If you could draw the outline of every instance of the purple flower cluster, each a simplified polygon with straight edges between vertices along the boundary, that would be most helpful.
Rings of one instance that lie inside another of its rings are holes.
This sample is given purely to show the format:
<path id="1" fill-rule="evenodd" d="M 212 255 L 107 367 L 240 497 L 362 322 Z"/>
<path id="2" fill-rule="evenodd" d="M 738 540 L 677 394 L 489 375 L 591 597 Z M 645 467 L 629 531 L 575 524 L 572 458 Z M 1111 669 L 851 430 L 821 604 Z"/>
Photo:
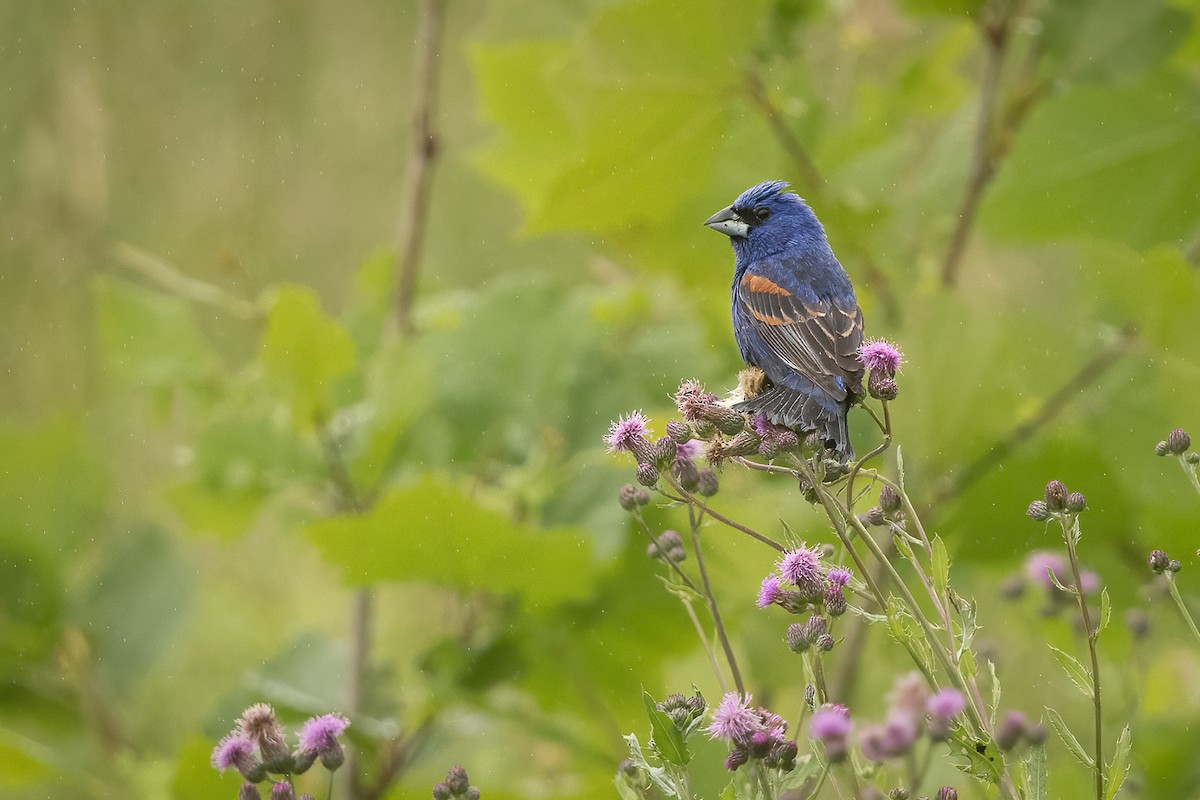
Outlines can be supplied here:
<path id="1" fill-rule="evenodd" d="M 822 564 L 821 550 L 802 544 L 798 547 L 784 552 L 776 566 L 776 571 L 764 578 L 761 584 L 756 603 L 760 608 L 778 604 L 793 613 L 800 613 L 810 606 L 823 608 L 831 616 L 840 616 L 846 609 L 845 589 L 851 578 L 850 570 L 840 567 L 825 568 Z"/>
<path id="2" fill-rule="evenodd" d="M 787 723 L 782 717 L 762 707 L 750 707 L 751 697 L 731 692 L 725 695 L 713 714 L 713 719 L 707 730 L 710 738 L 724 740 L 731 745 L 731 749 L 725 761 L 726 768 L 733 771 L 753 759 L 761 761 L 765 766 L 787 772 L 793 770 L 798 750 L 797 745 L 786 737 Z"/>
<path id="3" fill-rule="evenodd" d="M 901 351 L 895 346 L 885 340 L 879 339 L 864 342 L 857 351 L 858 359 L 868 372 L 868 393 L 873 397 L 884 400 L 894 400 L 898 395 L 898 387 L 895 380 L 895 375 L 904 361 Z"/>
<path id="4" fill-rule="evenodd" d="M 212 753 L 211 764 L 220 771 L 236 770 L 246 779 L 239 797 L 259 797 L 257 785 L 271 774 L 286 776 L 301 774 L 308 770 L 318 758 L 328 770 L 336 770 L 344 761 L 344 754 L 338 738 L 350 724 L 346 718 L 335 713 L 310 718 L 304 724 L 298 736 L 298 746 L 294 749 L 288 749 L 284 731 L 270 705 L 259 703 L 247 708 L 237 722 L 236 728 L 219 742 Z M 275 783 L 270 792 L 272 798 L 296 798 L 290 782 L 286 780 Z"/>
<path id="5" fill-rule="evenodd" d="M 667 435 L 653 441 L 648 419 L 641 411 L 633 411 L 611 423 L 604 441 L 609 452 L 625 452 L 633 455 L 637 463 L 636 478 L 641 485 L 651 487 L 657 484 L 663 470 L 668 470 L 684 490 L 707 496 L 715 495 L 719 484 L 717 476 L 711 467 L 702 469 L 696 462 L 702 452 L 702 443 L 693 437 L 693 430 L 689 424 L 675 420 L 667 424 Z M 640 505 L 636 497 L 627 492 L 621 501 L 625 510 L 632 510 L 635 505 Z M 698 400 L 692 393 L 688 402 L 707 406 L 706 394 L 701 393 Z M 734 415 L 744 426 L 744 416 L 722 406 L 724 412 Z"/>
<path id="6" fill-rule="evenodd" d="M 951 732 L 955 719 L 966 708 L 966 699 L 955 689 L 943 689 L 930 695 L 920 674 L 911 673 L 898 679 L 888 696 L 889 708 L 884 721 L 864 727 L 859 734 L 859 744 L 865 758 L 878 762 L 905 755 L 924 731 L 935 740 L 945 739 Z"/>

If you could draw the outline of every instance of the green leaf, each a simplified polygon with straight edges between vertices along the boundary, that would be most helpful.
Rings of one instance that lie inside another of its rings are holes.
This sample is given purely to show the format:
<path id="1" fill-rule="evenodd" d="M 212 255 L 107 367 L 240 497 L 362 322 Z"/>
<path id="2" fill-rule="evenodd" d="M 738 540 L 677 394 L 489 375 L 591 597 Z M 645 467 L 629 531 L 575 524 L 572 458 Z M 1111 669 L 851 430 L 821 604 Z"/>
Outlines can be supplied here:
<path id="1" fill-rule="evenodd" d="M 1090 236 L 1120 241 L 1138 249 L 1165 243 L 1179 246 L 1191 235 L 1200 210 L 1200 197 L 1193 189 L 1200 181 L 1200 117 L 1186 110 L 1192 106 L 1180 99 L 1195 96 L 1192 87 L 1165 81 L 1120 88 L 1082 87 L 1047 101 L 1032 113 L 985 202 L 980 220 L 994 237 L 1049 240 L 1078 236 Z"/>
<path id="2" fill-rule="evenodd" d="M 1188 13 L 1157 0 L 1141 0 L 1132 4 L 1124 0 L 1058 0 L 1045 6 L 1040 16 L 1044 28 L 1039 38 L 1045 51 L 1046 68 L 1059 82 L 1100 81 L 1127 84 L 1168 58 L 1185 37 L 1192 22 Z"/>
<path id="3" fill-rule="evenodd" d="M 734 15 L 714 0 L 681 4 L 668 0 L 640 0 L 601 6 L 578 32 L 567 39 L 475 47 L 472 56 L 484 117 L 499 128 L 497 137 L 480 151 L 475 162 L 483 172 L 518 194 L 527 210 L 526 231 L 579 230 L 624 233 L 670 217 L 690 199 L 688 188 L 708 179 L 722 163 L 718 158 L 696 159 L 696 152 L 709 152 L 741 115 L 741 74 L 730 54 L 749 52 L 756 38 L 764 3 L 742 2 Z"/>
<path id="4" fill-rule="evenodd" d="M 1088 699 L 1092 699 L 1094 695 L 1091 675 L 1085 666 L 1071 655 L 1052 645 L 1048 645 L 1055 655 L 1067 675 L 1072 681 Z"/>
<path id="5" fill-rule="evenodd" d="M 1101 598 L 1100 620 L 1097 635 L 1106 629 L 1110 623 L 1112 614 L 1111 601 L 1106 587 L 1102 589 Z"/>
<path id="6" fill-rule="evenodd" d="M 627 745 L 631 761 L 646 772 L 653 784 L 668 797 L 679 797 L 665 769 L 659 766 L 652 766 L 646 759 L 636 735 L 630 734 L 624 737 Z"/>
<path id="7" fill-rule="evenodd" d="M 994 662 L 990 659 L 987 660 L 988 669 L 991 685 L 991 694 L 989 712 L 991 723 L 995 725 L 1001 698 L 1001 683 L 998 676 Z"/>
<path id="8" fill-rule="evenodd" d="M 946 597 L 949 584 L 949 572 L 950 562 L 948 552 L 940 535 L 935 534 L 931 541 L 932 553 L 932 574 L 936 594 L 942 598 Z"/>
<path id="9" fill-rule="evenodd" d="M 648 692 L 643 691 L 643 699 L 645 708 L 651 724 L 652 733 L 651 746 L 662 761 L 683 767 L 692 759 L 681 731 L 677 728 L 668 714 L 657 709 L 655 702 Z"/>
<path id="10" fill-rule="evenodd" d="M 1118 739 L 1113 757 L 1107 769 L 1105 800 L 1113 800 L 1117 795 L 1127 776 L 1130 765 L 1131 741 L 1131 734 L 1130 725 L 1125 725 Z"/>
<path id="11" fill-rule="evenodd" d="M 95 571 L 95 582 L 83 596 L 77 614 L 80 625 L 87 633 L 94 647 L 97 675 L 104 680 L 106 689 L 121 692 L 133 689 L 161 652 L 175 636 L 182 620 L 186 619 L 193 600 L 192 590 L 196 568 L 178 551 L 173 539 L 153 528 L 143 528 L 110 545 L 107 561 Z"/>
<path id="12" fill-rule="evenodd" d="M 995 785 L 999 783 L 1003 768 L 1003 757 L 993 740 L 973 740 L 963 727 L 955 727 L 947 741 L 951 754 L 961 760 L 955 760 L 954 765 L 961 771 Z"/>
<path id="13" fill-rule="evenodd" d="M 1094 759 L 1085 751 L 1058 712 L 1046 706 L 1050 723 L 1071 754 L 1081 764 L 1091 770 L 1095 765 Z"/>
<path id="14" fill-rule="evenodd" d="M 1028 792 L 1027 800 L 1047 800 L 1048 796 L 1047 753 L 1045 743 L 1031 745 L 1023 757 L 1025 766 Z"/>
<path id="15" fill-rule="evenodd" d="M 316 294 L 311 288 L 300 286 L 283 286 L 277 290 L 267 320 L 267 327 L 263 337 L 261 358 L 266 375 L 280 386 L 291 404 L 294 423 L 303 427 L 312 424 L 318 417 L 327 416 L 332 407 L 331 391 L 334 382 L 353 368 L 355 363 L 355 348 L 350 336 L 338 322 L 322 310 Z"/>
<path id="16" fill-rule="evenodd" d="M 306 530 L 328 562 L 341 568 L 344 582 L 358 587 L 386 581 L 427 580 L 471 591 L 483 588 L 498 594 L 516 594 L 532 605 L 550 605 L 586 596 L 594 573 L 582 533 L 572 529 L 535 530 L 515 523 L 503 514 L 484 507 L 445 481 L 428 475 L 412 486 L 392 490 L 365 516 L 339 516 L 310 523 Z"/>
<path id="17" fill-rule="evenodd" d="M 99 276 L 94 279 L 98 326 L 104 354 L 110 364 L 150 388 L 163 388 L 186 382 L 196 382 L 210 376 L 219 365 L 220 361 L 197 325 L 190 305 L 183 299 L 147 289 L 130 282 L 107 276 Z"/>

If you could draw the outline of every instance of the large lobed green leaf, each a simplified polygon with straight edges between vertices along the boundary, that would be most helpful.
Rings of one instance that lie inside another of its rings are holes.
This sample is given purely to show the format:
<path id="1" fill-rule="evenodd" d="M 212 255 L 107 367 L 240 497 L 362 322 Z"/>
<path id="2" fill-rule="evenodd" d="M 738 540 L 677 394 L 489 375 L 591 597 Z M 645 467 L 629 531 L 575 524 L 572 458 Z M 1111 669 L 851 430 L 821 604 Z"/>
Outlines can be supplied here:
<path id="1" fill-rule="evenodd" d="M 346 583 L 359 586 L 397 580 L 427 580 L 469 591 L 479 590 L 516 595 L 532 606 L 551 605 L 587 595 L 591 581 L 591 557 L 581 533 L 572 529 L 534 530 L 513 522 L 508 516 L 484 507 L 445 480 L 427 475 L 414 485 L 389 491 L 368 515 L 329 518 L 310 523 L 307 531 L 327 560 L 341 568 Z"/>

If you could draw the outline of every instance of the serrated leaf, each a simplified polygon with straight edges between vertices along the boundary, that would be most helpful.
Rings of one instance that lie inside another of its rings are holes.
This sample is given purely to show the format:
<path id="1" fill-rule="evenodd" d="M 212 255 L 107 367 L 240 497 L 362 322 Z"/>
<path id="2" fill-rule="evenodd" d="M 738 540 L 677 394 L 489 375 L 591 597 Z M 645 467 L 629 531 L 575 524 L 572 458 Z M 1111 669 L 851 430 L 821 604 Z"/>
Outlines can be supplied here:
<path id="1" fill-rule="evenodd" d="M 1106 587 L 1101 591 L 1101 603 L 1100 622 L 1097 631 L 1097 635 L 1106 629 L 1110 623 L 1112 614 L 1111 602 L 1109 594 Z"/>
<path id="2" fill-rule="evenodd" d="M 965 759 L 961 761 L 955 760 L 953 765 L 961 771 L 995 785 L 999 783 L 1003 768 L 1003 757 L 993 740 L 984 741 L 971 738 L 963 727 L 955 727 L 947 741 L 952 755 Z"/>
<path id="3" fill-rule="evenodd" d="M 652 736 L 650 744 L 659 758 L 666 762 L 680 766 L 684 766 L 692 759 L 681 731 L 674 724 L 669 715 L 657 708 L 655 702 L 648 692 L 643 692 L 643 702 L 651 724 Z"/>
<path id="4" fill-rule="evenodd" d="M 1047 800 L 1047 758 L 1046 747 L 1043 743 L 1030 746 L 1024 757 L 1028 792 L 1027 800 Z"/>
<path id="5" fill-rule="evenodd" d="M 1092 683 L 1092 678 L 1086 667 L 1071 655 L 1052 645 L 1048 645 L 1055 655 L 1067 675 L 1086 697 L 1090 699 L 1094 698 Z"/>
<path id="6" fill-rule="evenodd" d="M 1127 724 L 1123 729 L 1118 739 L 1113 757 L 1107 769 L 1105 800 L 1113 800 L 1124 782 L 1129 771 L 1131 747 L 1131 730 Z"/>
<path id="7" fill-rule="evenodd" d="M 902 492 L 906 492 L 905 485 L 905 471 L 904 460 L 901 446 L 897 445 L 896 450 L 897 474 L 897 484 Z"/>
<path id="8" fill-rule="evenodd" d="M 950 562 L 947 550 L 940 535 L 935 534 L 931 542 L 932 553 L 931 564 L 935 591 L 939 597 L 946 597 L 949 584 L 949 572 Z"/>
<path id="9" fill-rule="evenodd" d="M 991 685 L 991 695 L 989 712 L 991 721 L 994 726 L 996 720 L 1001 698 L 1001 684 L 996 670 L 995 663 L 989 658 L 987 662 Z"/>
<path id="10" fill-rule="evenodd" d="M 1083 748 L 1057 711 L 1046 706 L 1050 723 L 1073 757 L 1081 764 L 1089 769 L 1093 769 L 1095 765 L 1094 759 Z"/>
<path id="11" fill-rule="evenodd" d="M 960 641 L 957 655 L 960 659 L 969 652 L 978 629 L 977 618 L 978 605 L 975 601 L 969 600 L 951 591 L 947 594 L 960 615 L 961 625 Z"/>
<path id="12" fill-rule="evenodd" d="M 636 735 L 630 734 L 624 737 L 629 751 L 631 761 L 646 772 L 652 783 L 668 797 L 677 797 L 676 792 L 664 768 L 650 765 L 644 755 L 640 744 Z"/>

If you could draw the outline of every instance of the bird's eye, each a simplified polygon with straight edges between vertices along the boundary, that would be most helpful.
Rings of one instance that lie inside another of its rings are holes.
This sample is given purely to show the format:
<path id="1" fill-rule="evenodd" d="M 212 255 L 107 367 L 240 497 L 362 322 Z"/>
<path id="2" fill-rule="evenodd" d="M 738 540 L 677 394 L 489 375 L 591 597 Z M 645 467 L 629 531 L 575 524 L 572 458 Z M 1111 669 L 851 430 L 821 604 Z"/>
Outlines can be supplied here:
<path id="1" fill-rule="evenodd" d="M 762 206 L 755 208 L 753 213 L 759 222 L 764 222 L 770 217 L 771 211 L 768 207 Z"/>

